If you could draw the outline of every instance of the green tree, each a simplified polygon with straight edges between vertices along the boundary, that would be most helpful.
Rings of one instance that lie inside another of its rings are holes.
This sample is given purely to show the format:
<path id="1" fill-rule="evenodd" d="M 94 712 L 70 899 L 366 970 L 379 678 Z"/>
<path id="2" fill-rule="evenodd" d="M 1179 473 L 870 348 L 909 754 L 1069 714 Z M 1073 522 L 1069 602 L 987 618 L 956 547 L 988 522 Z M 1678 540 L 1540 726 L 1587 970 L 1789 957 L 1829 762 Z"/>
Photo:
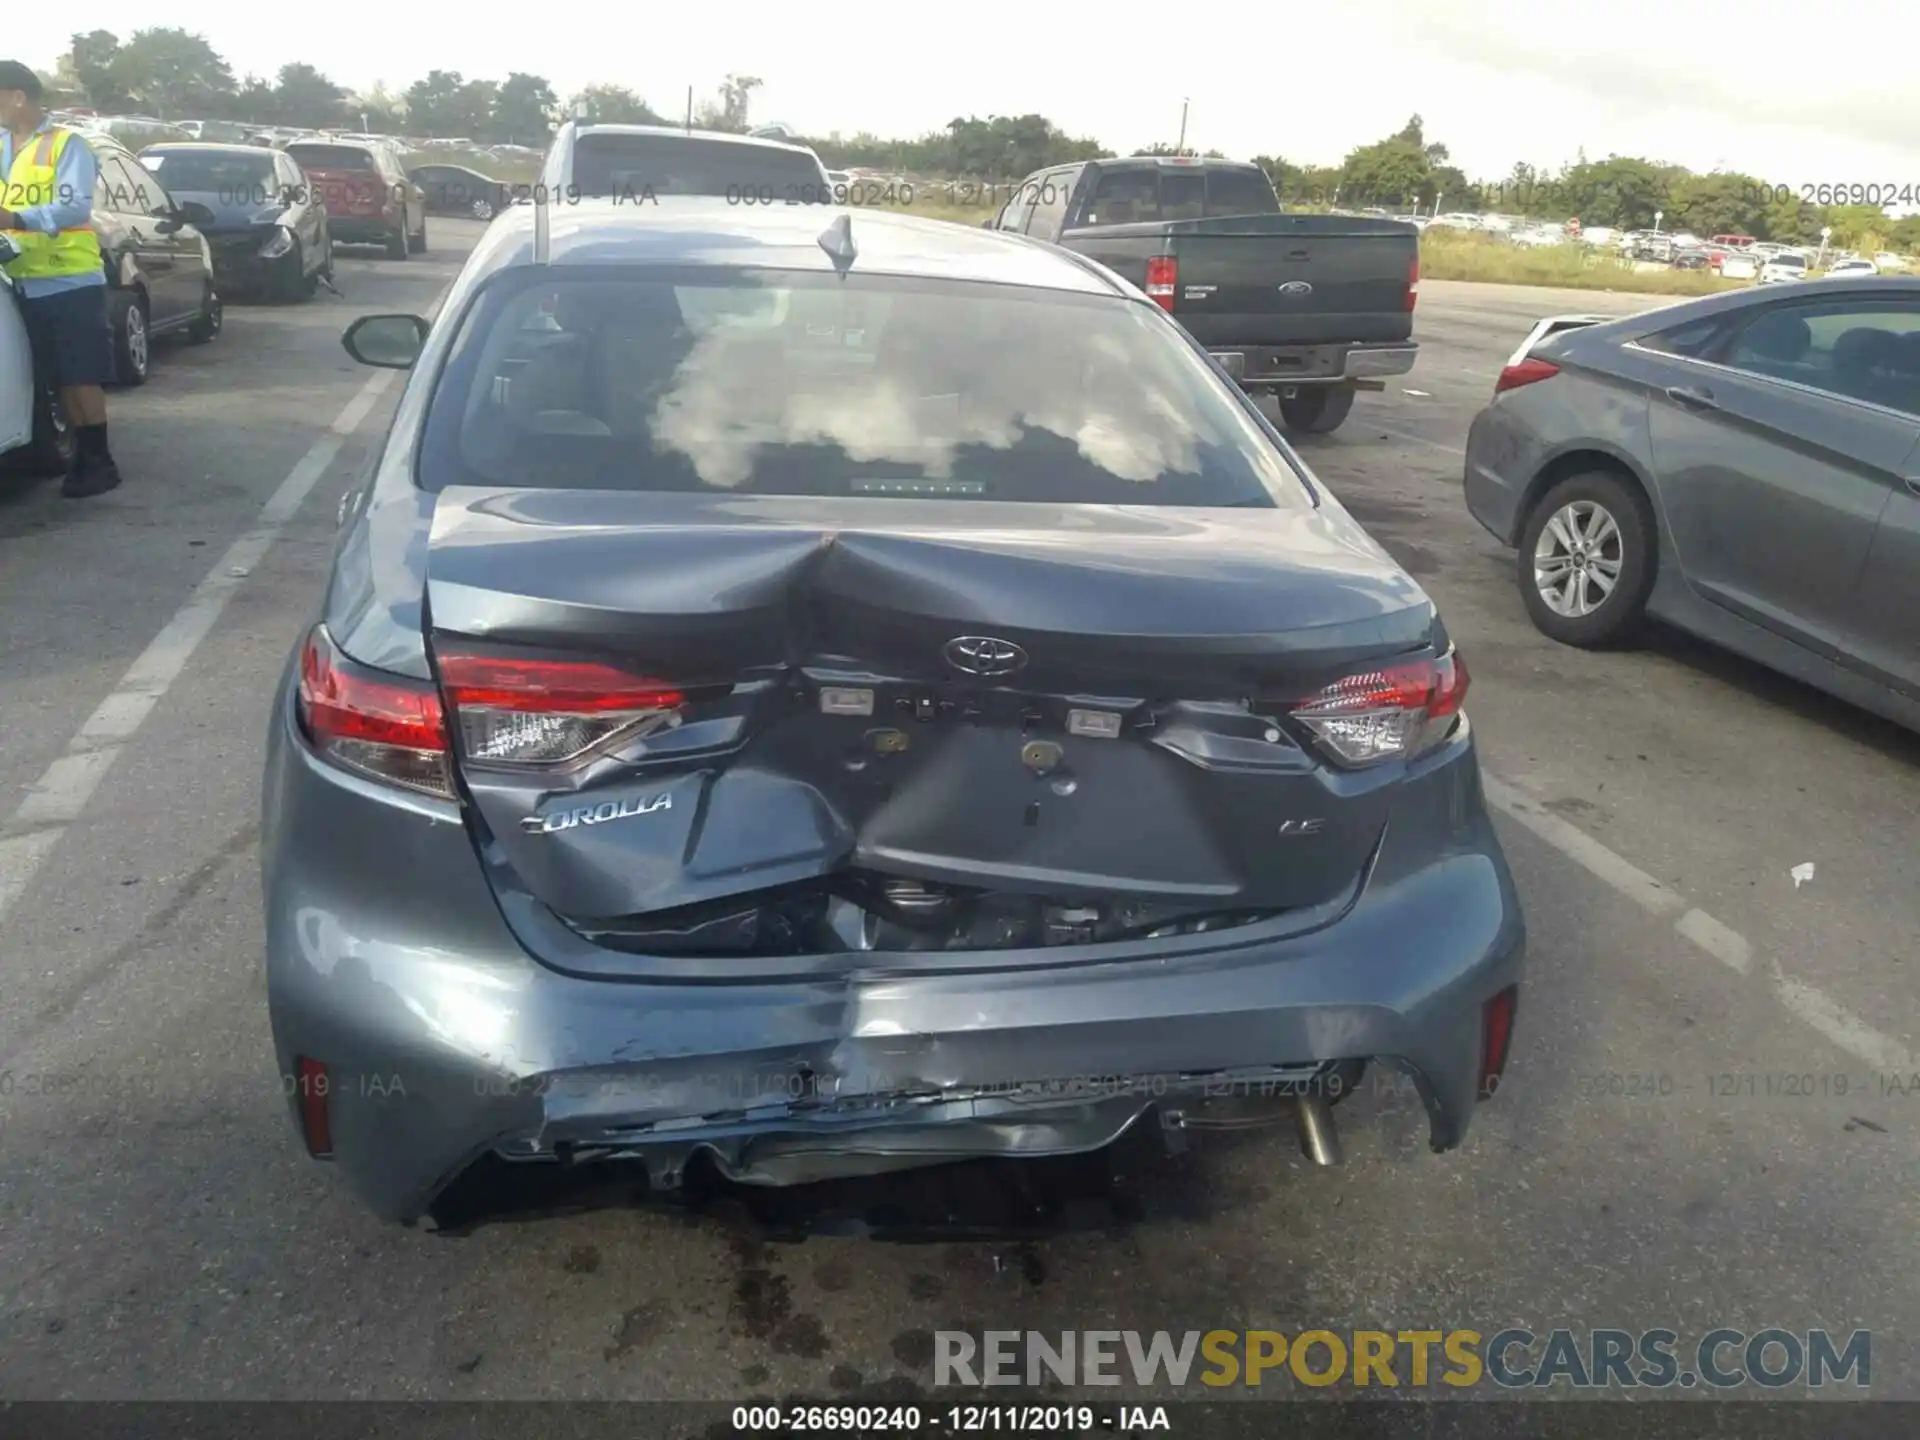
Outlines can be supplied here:
<path id="1" fill-rule="evenodd" d="M 409 86 L 405 96 L 410 132 L 425 137 L 454 136 L 465 132 L 460 129 L 461 96 L 466 83 L 461 73 L 435 69 Z"/>
<path id="2" fill-rule="evenodd" d="M 550 139 L 557 99 L 548 81 L 541 77 L 513 71 L 501 85 L 495 101 L 489 134 L 496 141 L 541 146 Z"/>
<path id="3" fill-rule="evenodd" d="M 1763 183 L 1753 177 L 1730 172 L 1715 172 L 1704 175 L 1683 175 L 1669 188 L 1666 229 L 1685 230 L 1703 237 L 1719 233 L 1758 235 L 1767 223 L 1769 205 Z"/>
<path id="4" fill-rule="evenodd" d="M 112 70 L 130 100 L 162 119 L 189 118 L 222 109 L 236 90 L 234 78 L 224 59 L 202 37 L 179 28 L 163 27 L 138 30 L 113 58 Z"/>
<path id="5" fill-rule="evenodd" d="M 1671 218 L 1675 207 L 1670 203 L 1668 175 L 1645 159 L 1612 155 L 1598 162 L 1576 162 L 1556 179 L 1540 184 L 1535 192 L 1542 204 L 1537 213 L 1580 217 L 1581 225 L 1633 229 L 1650 227 L 1656 210 L 1666 210 Z"/>
<path id="6" fill-rule="evenodd" d="M 1412 140 L 1398 136 L 1350 151 L 1342 167 L 1341 200 L 1354 203 L 1406 204 L 1427 198 L 1431 191 L 1432 167 L 1425 147 Z"/>
<path id="7" fill-rule="evenodd" d="M 283 66 L 279 72 L 273 94 L 273 112 L 275 119 L 285 124 L 314 128 L 341 124 L 345 117 L 345 90 L 331 81 L 314 67 L 303 62 L 294 62 Z"/>
<path id="8" fill-rule="evenodd" d="M 490 133 L 500 88 L 499 82 L 476 79 L 465 83 L 454 97 L 452 112 L 452 134 L 481 140 Z"/>
<path id="9" fill-rule="evenodd" d="M 1889 233 L 1890 244 L 1898 250 L 1907 253 L 1920 252 L 1920 213 L 1904 217 L 1892 223 Z"/>
<path id="10" fill-rule="evenodd" d="M 602 84 L 588 87 L 574 96 L 569 106 L 569 112 L 583 110 L 589 118 L 600 123 L 651 124 L 665 124 L 665 118 L 656 112 L 635 92 L 617 85 Z"/>
<path id="11" fill-rule="evenodd" d="M 749 113 L 751 92 L 765 83 L 758 77 L 730 75 L 726 77 L 720 89 L 721 105 L 721 128 L 743 134 L 749 127 Z"/>
<path id="12" fill-rule="evenodd" d="M 113 32 L 97 29 L 72 35 L 68 58 L 73 75 L 88 104 L 102 112 L 128 108 L 131 97 L 126 94 L 117 66 L 121 51 L 120 41 Z"/>
<path id="13" fill-rule="evenodd" d="M 272 121 L 278 103 L 274 85 L 258 76 L 248 75 L 240 84 L 234 94 L 224 107 L 225 117 L 251 123 L 264 125 Z"/>

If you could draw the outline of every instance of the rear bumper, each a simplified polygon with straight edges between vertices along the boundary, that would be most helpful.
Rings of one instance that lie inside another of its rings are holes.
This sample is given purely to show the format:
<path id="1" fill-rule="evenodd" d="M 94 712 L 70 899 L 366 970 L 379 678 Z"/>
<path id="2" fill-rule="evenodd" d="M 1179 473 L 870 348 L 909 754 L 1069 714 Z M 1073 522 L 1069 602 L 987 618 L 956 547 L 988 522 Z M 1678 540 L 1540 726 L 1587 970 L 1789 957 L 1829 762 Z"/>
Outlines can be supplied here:
<path id="1" fill-rule="evenodd" d="M 399 216 L 388 217 L 347 215 L 339 216 L 328 213 L 328 228 L 332 241 L 341 244 L 365 244 L 386 243 L 401 227 L 403 222 Z"/>
<path id="2" fill-rule="evenodd" d="M 1403 789 L 1372 872 L 1351 910 L 1315 931 L 1268 939 L 1258 927 L 1222 932 L 1218 948 L 1121 963 L 1071 963 L 919 973 L 878 955 L 831 979 L 736 985 L 599 981 L 560 974 L 531 958 L 506 927 L 456 810 L 436 802 L 396 801 L 316 762 L 292 730 L 283 692 L 268 751 L 262 837 L 269 1008 L 282 1075 L 303 1055 L 326 1063 L 334 1161 L 366 1205 L 392 1221 L 418 1218 L 450 1181 L 483 1157 L 539 1162 L 610 1155 L 644 1165 L 653 1183 L 673 1185 L 697 1152 L 737 1179 L 774 1185 L 972 1156 L 1061 1154 L 1096 1149 L 1155 1111 L 1253 1091 L 1272 1079 L 1308 1087 L 1330 1062 L 1384 1059 L 1406 1071 L 1425 1106 L 1435 1150 L 1460 1143 L 1477 1099 L 1482 1006 L 1520 975 L 1525 929 L 1511 878 L 1484 808 L 1470 733 L 1427 758 Z"/>
<path id="3" fill-rule="evenodd" d="M 1403 375 L 1411 371 L 1417 357 L 1417 343 L 1389 345 L 1347 345 L 1209 348 L 1209 352 L 1245 387 L 1260 388 L 1298 384 L 1326 384 Z"/>
<path id="4" fill-rule="evenodd" d="M 301 262 L 292 251 L 270 259 L 262 257 L 259 252 L 264 240 L 249 239 L 246 243 L 234 244 L 210 243 L 213 273 L 217 286 L 223 289 L 240 290 L 267 283 L 286 274 L 293 265 Z"/>

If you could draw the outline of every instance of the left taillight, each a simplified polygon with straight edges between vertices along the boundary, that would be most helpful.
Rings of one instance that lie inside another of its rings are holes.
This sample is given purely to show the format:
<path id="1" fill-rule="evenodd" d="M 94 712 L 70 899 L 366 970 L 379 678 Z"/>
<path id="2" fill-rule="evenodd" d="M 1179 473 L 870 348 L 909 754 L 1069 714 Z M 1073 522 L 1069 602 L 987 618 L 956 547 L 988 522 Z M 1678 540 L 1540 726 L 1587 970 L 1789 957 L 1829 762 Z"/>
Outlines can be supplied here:
<path id="1" fill-rule="evenodd" d="M 454 798 L 450 748 L 439 695 L 431 684 L 360 666 L 341 654 L 323 625 L 309 633 L 301 656 L 298 713 L 308 739 L 323 758 L 347 771 L 413 792 L 441 798 Z"/>
<path id="2" fill-rule="evenodd" d="M 1415 310 L 1418 296 L 1420 276 L 1420 260 L 1417 252 L 1411 261 L 1405 299 L 1405 310 L 1410 313 Z"/>
<path id="3" fill-rule="evenodd" d="M 1174 311 L 1178 277 L 1178 258 L 1171 255 L 1157 255 L 1147 260 L 1145 294 L 1169 312 Z"/>
<path id="4" fill-rule="evenodd" d="M 552 767 L 580 760 L 621 740 L 679 724 L 689 695 L 681 686 L 616 665 L 587 659 L 518 657 L 440 651 L 435 657 L 443 693 L 454 720 L 464 761 L 482 766 Z"/>
<path id="5" fill-rule="evenodd" d="M 1290 712 L 1338 761 L 1350 766 L 1364 766 L 1418 756 L 1444 741 L 1456 726 L 1470 678 L 1458 653 L 1450 650 L 1446 655 L 1346 676 L 1291 707 Z"/>

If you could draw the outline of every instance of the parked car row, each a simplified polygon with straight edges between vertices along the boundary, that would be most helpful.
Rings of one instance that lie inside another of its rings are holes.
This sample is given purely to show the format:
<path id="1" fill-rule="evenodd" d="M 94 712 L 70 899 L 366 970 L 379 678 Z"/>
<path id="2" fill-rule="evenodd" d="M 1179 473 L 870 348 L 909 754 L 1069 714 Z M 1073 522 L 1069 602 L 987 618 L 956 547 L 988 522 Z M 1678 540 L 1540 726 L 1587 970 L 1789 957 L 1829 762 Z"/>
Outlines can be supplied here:
<path id="1" fill-rule="evenodd" d="M 154 144 L 138 153 L 98 128 L 85 133 L 99 166 L 92 221 L 103 254 L 117 381 L 135 387 L 148 379 L 156 339 L 174 334 L 204 344 L 221 334 L 226 296 L 247 295 L 282 301 L 304 300 L 332 281 L 335 245 L 380 244 L 397 260 L 427 248 L 427 196 L 383 150 L 341 143 L 296 142 L 284 149 L 189 141 Z M 50 473 L 64 468 L 71 441 L 56 398 L 33 380 L 31 364 L 14 343 L 19 320 L 10 284 L 0 306 L 0 452 L 10 468 Z"/>

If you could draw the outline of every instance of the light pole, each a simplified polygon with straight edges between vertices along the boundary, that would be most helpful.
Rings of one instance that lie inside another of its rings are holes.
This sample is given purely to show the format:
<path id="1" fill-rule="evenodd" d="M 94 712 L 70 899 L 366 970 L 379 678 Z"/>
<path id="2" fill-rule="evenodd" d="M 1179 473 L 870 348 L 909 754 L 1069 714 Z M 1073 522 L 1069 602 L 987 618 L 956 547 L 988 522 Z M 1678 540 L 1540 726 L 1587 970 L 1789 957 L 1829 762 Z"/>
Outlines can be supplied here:
<path id="1" fill-rule="evenodd" d="M 1189 97 L 1183 97 L 1179 137 L 1176 146 L 1176 151 L 1184 152 L 1184 138 L 1187 125 Z"/>

